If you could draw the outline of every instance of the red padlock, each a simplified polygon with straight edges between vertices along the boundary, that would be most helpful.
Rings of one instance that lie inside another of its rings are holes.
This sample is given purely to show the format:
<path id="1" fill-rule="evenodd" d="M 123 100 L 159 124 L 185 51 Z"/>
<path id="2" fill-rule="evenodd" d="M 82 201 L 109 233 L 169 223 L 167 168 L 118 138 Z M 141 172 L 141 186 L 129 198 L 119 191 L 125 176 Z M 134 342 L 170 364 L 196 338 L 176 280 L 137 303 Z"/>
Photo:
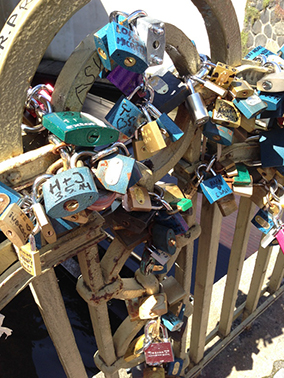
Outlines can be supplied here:
<path id="1" fill-rule="evenodd" d="M 174 356 L 171 343 L 168 338 L 168 334 L 166 329 L 161 323 L 159 327 L 162 331 L 162 338 L 159 337 L 151 340 L 152 337 L 149 334 L 149 329 L 152 325 L 156 323 L 156 320 L 152 320 L 147 323 L 144 330 L 145 334 L 145 340 L 144 351 L 146 364 L 151 366 L 158 365 L 174 361 Z"/>

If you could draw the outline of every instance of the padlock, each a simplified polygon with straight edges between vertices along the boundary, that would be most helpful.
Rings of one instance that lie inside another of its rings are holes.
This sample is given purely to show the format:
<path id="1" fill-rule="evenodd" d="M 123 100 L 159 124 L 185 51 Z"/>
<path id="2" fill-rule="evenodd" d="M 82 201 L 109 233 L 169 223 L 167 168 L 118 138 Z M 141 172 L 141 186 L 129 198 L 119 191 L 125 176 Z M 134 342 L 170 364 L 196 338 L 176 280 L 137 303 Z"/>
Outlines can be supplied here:
<path id="1" fill-rule="evenodd" d="M 271 93 L 259 92 L 259 96 L 263 102 L 264 101 L 267 105 L 267 108 L 260 114 L 261 118 L 278 118 L 282 117 L 284 112 L 283 95 L 282 93 Z"/>
<path id="2" fill-rule="evenodd" d="M 181 372 L 183 365 L 183 359 L 175 357 L 174 361 L 167 364 L 167 375 L 172 376 L 178 376 L 182 373 Z"/>
<path id="3" fill-rule="evenodd" d="M 232 193 L 232 191 L 224 179 L 220 174 L 216 175 L 216 174 L 212 168 L 210 168 L 210 172 L 212 173 L 213 177 L 204 180 L 204 176 L 200 175 L 200 170 L 201 168 L 205 168 L 209 167 L 205 164 L 201 164 L 196 170 L 197 176 L 201 178 L 201 181 L 200 186 L 203 193 L 205 195 L 209 202 L 211 204 L 226 196 L 227 195 Z"/>
<path id="4" fill-rule="evenodd" d="M 226 96 L 228 92 L 228 91 L 221 86 L 218 85 L 209 80 L 206 80 L 199 77 L 195 75 L 193 75 L 189 77 L 191 78 L 191 79 L 198 82 L 198 83 L 202 84 L 204 88 L 208 89 L 213 92 L 217 95 L 222 97 L 222 98 Z"/>
<path id="5" fill-rule="evenodd" d="M 90 210 L 88 213 L 87 209 L 84 209 L 77 213 L 70 215 L 71 216 L 62 217 L 62 219 L 69 220 L 67 221 L 74 222 L 80 224 L 86 224 L 89 220 L 89 216 L 91 212 Z M 89 209 L 92 205 L 87 208 Z"/>
<path id="6" fill-rule="evenodd" d="M 281 208 L 278 215 L 273 217 L 274 225 L 269 231 L 261 240 L 261 245 L 264 249 L 268 246 L 276 239 L 283 253 L 284 253 L 284 226 L 281 220 L 282 213 L 282 209 Z M 281 207 L 280 203 L 278 207 Z"/>
<path id="7" fill-rule="evenodd" d="M 172 183 L 159 183 L 159 186 L 163 189 L 164 193 L 164 198 L 170 205 L 175 207 L 180 211 L 184 212 L 186 211 L 190 213 L 192 209 L 192 201 L 184 196 L 183 192 L 181 190 L 176 184 Z"/>
<path id="8" fill-rule="evenodd" d="M 148 109 L 156 120 L 159 127 L 166 130 L 169 136 L 171 141 L 174 142 L 180 139 L 184 134 L 183 132 L 175 123 L 166 113 L 161 113 L 152 103 L 148 102 L 146 104 L 147 111 Z"/>
<path id="9" fill-rule="evenodd" d="M 139 271 L 144 275 L 142 276 L 147 276 L 152 273 L 156 262 L 154 257 L 152 256 L 150 251 L 148 248 L 144 248 L 144 249 L 140 263 Z M 146 310 L 143 311 L 146 312 Z M 147 314 L 149 313 L 148 311 Z"/>
<path id="10" fill-rule="evenodd" d="M 169 261 L 170 257 L 167 253 L 162 250 L 158 250 L 155 246 L 151 245 L 152 246 L 146 245 L 145 248 L 149 251 L 151 256 L 155 259 L 155 264 L 158 262 L 161 266 L 165 266 L 167 263 Z M 154 266 L 153 269 L 154 271 Z"/>
<path id="11" fill-rule="evenodd" d="M 242 113 L 241 115 L 241 119 L 240 126 L 245 130 L 250 133 L 254 131 L 256 128 L 256 119 L 254 117 L 250 119 L 247 119 Z"/>
<path id="12" fill-rule="evenodd" d="M 111 155 L 100 160 L 99 160 L 97 168 L 92 168 L 93 172 L 97 178 L 104 187 L 107 190 L 122 194 L 125 194 L 128 187 L 132 174 L 134 166 L 136 162 L 132 157 L 119 154 L 114 154 L 116 155 Z"/>
<path id="13" fill-rule="evenodd" d="M 94 39 L 96 48 L 100 59 L 102 63 L 104 68 L 110 71 L 115 68 L 117 64 L 114 60 L 110 58 L 109 54 L 107 36 L 107 32 L 110 25 L 109 23 L 103 27 L 99 30 L 94 33 Z"/>
<path id="14" fill-rule="evenodd" d="M 38 202 L 37 202 L 32 205 L 32 209 L 35 216 L 38 224 L 41 230 L 41 232 L 43 236 L 47 243 L 52 243 L 56 242 L 57 238 L 57 236 L 53 227 L 50 221 L 45 212 L 43 205 L 42 205 Z"/>
<path id="15" fill-rule="evenodd" d="M 135 28 L 140 38 L 145 42 L 147 55 L 147 59 L 149 66 L 162 65 L 163 61 L 164 54 L 166 42 L 165 33 L 165 24 L 161 21 L 147 16 L 145 17 L 139 17 L 136 22 L 136 26 Z"/>
<path id="16" fill-rule="evenodd" d="M 129 345 L 123 358 L 126 362 L 129 362 L 140 356 L 143 352 L 143 347 L 145 338 L 145 334 L 144 334 L 140 336 L 139 336 L 133 340 L 132 341 Z"/>
<path id="17" fill-rule="evenodd" d="M 106 78 L 120 90 L 125 96 L 129 96 L 136 88 L 142 84 L 143 80 L 143 75 L 139 73 L 131 72 L 120 66 L 116 66 L 112 71 L 107 74 Z"/>
<path id="18" fill-rule="evenodd" d="M 154 90 L 154 94 L 153 105 L 163 113 L 168 114 L 178 106 L 184 102 L 190 92 L 184 82 L 177 78 L 174 74 L 168 71 L 163 75 L 154 75 L 149 78 L 148 81 L 151 86 Z"/>
<path id="19" fill-rule="evenodd" d="M 233 184 L 236 185 L 242 186 L 251 184 L 251 177 L 248 170 L 245 165 L 246 164 L 241 163 L 237 163 L 236 166 L 238 173 L 237 175 L 233 177 Z"/>
<path id="20" fill-rule="evenodd" d="M 259 45 L 259 46 L 254 47 L 253 49 L 248 52 L 244 58 L 250 60 L 254 60 L 260 55 L 266 57 L 273 55 L 278 56 L 271 51 L 264 47 Z"/>
<path id="21" fill-rule="evenodd" d="M 19 258 L 20 263 L 24 270 L 28 272 L 31 276 L 36 276 L 40 275 L 42 271 L 41 266 L 40 255 L 39 251 L 36 247 L 36 245 L 35 240 L 33 235 L 29 235 L 29 243 L 25 244 L 20 247 L 18 252 Z"/>
<path id="22" fill-rule="evenodd" d="M 167 298 L 165 293 L 161 293 L 157 294 L 154 294 L 147 297 L 140 297 L 139 302 L 139 315 L 140 319 L 149 319 L 156 318 L 168 312 Z"/>
<path id="23" fill-rule="evenodd" d="M 173 229 L 167 227 L 157 223 L 154 223 L 151 228 L 152 238 L 152 243 L 156 248 L 161 250 L 171 255 L 173 255 L 176 251 L 176 238 Z"/>
<path id="24" fill-rule="evenodd" d="M 143 378 L 165 378 L 165 370 L 163 367 L 153 366 L 152 367 L 148 366 L 143 369 Z"/>
<path id="25" fill-rule="evenodd" d="M 216 202 L 220 211 L 221 211 L 222 216 L 226 217 L 227 216 L 231 215 L 234 212 L 238 210 L 238 206 L 235 198 L 234 193 L 232 193 L 220 199 Z"/>
<path id="26" fill-rule="evenodd" d="M 126 98 L 122 95 L 113 107 L 108 113 L 105 118 L 110 124 L 116 128 L 125 135 L 129 137 L 133 136 L 136 129 L 145 121 L 145 117 L 143 112 L 134 104 L 129 100 L 133 97 L 131 96 L 141 88 L 137 87 L 134 92 Z"/>
<path id="27" fill-rule="evenodd" d="M 239 110 L 237 109 L 233 103 L 233 102 L 219 98 L 217 98 L 215 104 L 215 106 L 212 113 L 212 119 L 214 122 L 227 127 L 235 127 L 233 128 L 239 127 L 241 123 L 241 119 Z"/>
<path id="28" fill-rule="evenodd" d="M 261 78 L 257 83 L 257 89 L 260 91 L 268 92 L 272 92 L 276 93 L 284 91 L 284 71 L 275 73 L 268 74 Z"/>
<path id="29" fill-rule="evenodd" d="M 214 82 L 216 84 L 223 87 L 223 88 L 228 89 L 235 76 L 237 72 L 236 68 L 233 67 L 220 62 L 218 62 L 215 66 L 211 75 L 211 76 L 210 80 Z"/>
<path id="30" fill-rule="evenodd" d="M 183 323 L 179 318 L 170 311 L 167 312 L 167 313 L 161 316 L 161 321 L 164 326 L 170 331 L 173 332 L 177 331 L 182 327 Z"/>
<path id="31" fill-rule="evenodd" d="M 18 205 L 15 203 L 10 203 L 6 208 L 0 217 L 0 226 L 1 230 L 8 239 L 19 248 L 24 245 L 27 241 L 34 228 L 34 224 Z"/>
<path id="32" fill-rule="evenodd" d="M 55 175 L 46 181 L 42 186 L 45 207 L 47 215 L 53 218 L 56 218 L 68 216 L 75 214 L 91 205 L 98 199 L 99 195 L 91 171 L 88 167 L 82 167 L 78 168 L 72 168 Z"/>
<path id="33" fill-rule="evenodd" d="M 274 225 L 273 217 L 264 207 L 263 209 L 259 209 L 251 221 L 251 223 L 255 226 L 262 232 L 265 234 L 266 234 L 272 229 Z"/>
<path id="34" fill-rule="evenodd" d="M 168 276 L 162 280 L 160 284 L 161 284 L 163 292 L 166 294 L 167 298 L 168 306 L 170 307 L 184 299 L 186 295 L 186 293 L 184 289 L 176 279 L 172 276 Z"/>
<path id="35" fill-rule="evenodd" d="M 136 160 L 138 161 L 142 161 L 148 159 L 154 155 L 156 153 L 154 152 L 152 153 L 148 151 L 144 142 L 142 138 L 142 136 L 138 129 L 134 133 L 134 137 L 132 140 L 133 153 Z"/>
<path id="36" fill-rule="evenodd" d="M 144 348 L 145 360 L 147 365 L 159 365 L 163 363 L 166 363 L 174 361 L 174 357 L 172 347 L 170 342 L 168 338 L 167 330 L 164 326 L 160 324 L 160 328 L 162 332 L 162 342 L 158 339 L 157 341 L 153 340 L 150 345 Z M 144 329 L 145 337 L 145 342 L 151 338 L 149 334 L 149 326 L 155 321 L 151 321 L 147 323 Z"/>
<path id="37" fill-rule="evenodd" d="M 254 94 L 253 95 L 247 98 L 243 99 L 233 99 L 233 103 L 238 110 L 248 119 L 255 117 L 262 112 L 267 108 L 267 104 L 263 101 L 261 99 L 258 95 Z"/>
<path id="38" fill-rule="evenodd" d="M 235 78 L 231 83 L 229 89 L 234 98 L 247 98 L 253 95 L 254 93 L 254 89 L 246 82 L 248 81 L 237 79 L 239 78 Z"/>
<path id="39" fill-rule="evenodd" d="M 0 216 L 8 206 L 11 203 L 17 203 L 20 198 L 22 197 L 20 193 L 19 193 L 13 189 L 4 184 L 5 183 L 0 182 Z"/>
<path id="40" fill-rule="evenodd" d="M 234 131 L 231 129 L 227 127 L 219 125 L 214 123 L 209 120 L 208 122 L 204 124 L 202 133 L 205 136 L 209 139 L 217 143 L 224 145 L 231 145 L 232 143 Z"/>
<path id="41" fill-rule="evenodd" d="M 283 139 L 284 133 L 284 129 L 277 126 L 270 130 L 261 132 L 259 140 L 260 149 L 261 161 L 263 167 L 282 167 L 284 164 L 284 143 Z"/>
<path id="42" fill-rule="evenodd" d="M 109 58 L 114 60 L 118 65 L 130 71 L 138 73 L 142 73 L 146 70 L 149 65 L 147 61 L 147 54 L 145 45 L 138 35 L 128 28 L 115 22 L 111 22 L 108 27 L 106 32 L 107 36 L 107 41 L 109 56 Z"/>
<path id="43" fill-rule="evenodd" d="M 166 147 L 166 145 L 165 141 L 156 121 L 152 121 L 152 120 L 147 110 L 143 105 L 142 109 L 146 118 L 148 123 L 145 125 L 141 127 L 141 133 L 143 141 L 145 145 L 145 148 L 151 153 L 155 153 Z"/>
<path id="44" fill-rule="evenodd" d="M 150 196 L 146 188 L 136 185 L 133 186 L 127 189 L 127 192 L 122 199 L 122 204 L 123 208 L 127 211 L 145 211 L 147 212 L 152 210 L 152 205 Z"/>
<path id="45" fill-rule="evenodd" d="M 116 142 L 118 140 L 119 134 L 118 130 L 114 129 L 95 117 L 85 113 L 67 111 L 65 112 L 49 113 L 43 117 L 42 125 L 66 143 L 72 144 L 78 146 L 91 147 L 97 145 L 104 145 Z"/>
<path id="46" fill-rule="evenodd" d="M 192 120 L 193 124 L 198 126 L 202 125 L 208 121 L 209 117 L 207 109 L 205 104 L 201 96 L 198 92 L 195 91 L 192 81 L 189 77 L 185 77 L 185 82 L 191 94 L 186 98 L 185 103 L 188 110 L 192 118 Z"/>

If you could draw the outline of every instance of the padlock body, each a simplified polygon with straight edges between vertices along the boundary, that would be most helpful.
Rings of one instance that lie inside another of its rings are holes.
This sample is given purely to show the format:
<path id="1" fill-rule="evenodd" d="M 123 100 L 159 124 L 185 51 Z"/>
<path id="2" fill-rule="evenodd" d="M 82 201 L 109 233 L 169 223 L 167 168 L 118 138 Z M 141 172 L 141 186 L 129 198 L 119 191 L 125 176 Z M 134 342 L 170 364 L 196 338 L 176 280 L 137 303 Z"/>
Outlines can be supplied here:
<path id="1" fill-rule="evenodd" d="M 173 332 L 177 331 L 182 327 L 183 323 L 181 320 L 170 311 L 167 312 L 167 313 L 161 316 L 161 320 L 163 325 L 170 331 Z"/>
<path id="2" fill-rule="evenodd" d="M 249 97 L 254 94 L 254 89 L 244 80 L 234 80 L 231 82 L 230 89 L 231 91 L 236 98 L 245 98 Z"/>
<path id="3" fill-rule="evenodd" d="M 228 127 L 240 127 L 241 117 L 239 110 L 235 107 L 233 103 L 229 101 L 217 98 L 215 103 L 215 107 L 213 110 L 212 115 L 212 119 L 215 123 Z"/>
<path id="4" fill-rule="evenodd" d="M 174 142 L 178 140 L 182 137 L 184 133 L 168 115 L 164 113 L 162 113 L 162 114 L 157 120 L 157 124 L 158 124 L 160 128 L 164 128 L 167 132 L 169 135 L 171 141 Z"/>
<path id="5" fill-rule="evenodd" d="M 255 117 L 260 113 L 264 111 L 267 107 L 266 102 L 262 101 L 260 97 L 255 94 L 245 99 L 235 99 L 234 98 L 233 103 L 244 116 L 249 119 Z"/>
<path id="6" fill-rule="evenodd" d="M 15 203 L 22 197 L 18 192 L 11 188 L 1 182 L 0 183 L 0 216 L 8 206 L 11 203 Z"/>
<path id="7" fill-rule="evenodd" d="M 32 206 L 33 211 L 41 230 L 43 236 L 45 240 L 49 243 L 54 243 L 57 239 L 57 237 L 54 229 L 48 217 L 46 216 L 43 205 L 39 204 L 41 203 L 37 203 Z"/>
<path id="8" fill-rule="evenodd" d="M 137 18 L 136 26 L 138 34 L 143 41 L 145 41 L 147 55 L 147 59 L 149 66 L 153 66 L 158 65 L 163 63 L 163 60 L 166 42 L 165 35 L 164 23 L 161 21 L 148 16 L 144 17 Z"/>
<path id="9" fill-rule="evenodd" d="M 147 150 L 151 153 L 153 153 L 157 152 L 166 147 L 166 144 L 159 128 L 156 121 L 148 122 L 145 126 L 141 127 L 141 132 L 143 141 Z"/>
<path id="10" fill-rule="evenodd" d="M 130 180 L 135 162 L 133 158 L 118 154 L 117 155 L 100 160 L 97 168 L 95 174 L 98 179 L 105 188 L 105 189 L 122 194 L 125 194 Z"/>
<path id="11" fill-rule="evenodd" d="M 19 248 L 24 245 L 27 241 L 34 227 L 32 222 L 16 203 L 11 203 L 4 211 L 0 217 L 0 226 L 1 230 L 9 240 Z"/>
<path id="12" fill-rule="evenodd" d="M 96 201 L 99 196 L 97 189 L 90 170 L 88 167 L 81 167 L 79 168 L 72 168 L 55 175 L 43 184 L 42 188 L 45 207 L 47 215 L 53 218 L 66 217 L 85 209 Z"/>
<path id="13" fill-rule="evenodd" d="M 260 208 L 251 221 L 251 223 L 259 229 L 262 233 L 267 234 L 273 228 L 274 224 L 272 214 L 270 214 L 267 210 L 261 209 Z"/>
<path id="14" fill-rule="evenodd" d="M 209 120 L 209 117 L 207 109 L 203 100 L 201 96 L 198 92 L 194 92 L 196 93 L 191 94 L 186 98 L 185 103 L 192 117 L 194 125 L 201 125 L 205 123 Z"/>
<path id="15" fill-rule="evenodd" d="M 174 75 L 169 71 L 162 76 L 154 75 L 149 78 L 149 83 L 154 90 L 154 94 L 153 105 L 163 113 L 167 114 L 173 110 L 178 106 L 183 103 L 190 93 L 190 92 L 186 85 Z"/>
<path id="16" fill-rule="evenodd" d="M 236 68 L 230 66 L 220 62 L 218 62 L 212 73 L 211 77 L 211 81 L 212 81 L 216 84 L 223 87 L 223 88 L 228 89 L 235 76 L 237 72 Z"/>
<path id="17" fill-rule="evenodd" d="M 152 228 L 152 241 L 154 246 L 158 249 L 160 249 L 165 252 L 171 255 L 175 254 L 176 248 L 176 239 L 174 231 L 170 228 L 167 227 L 159 224 L 154 224 Z"/>
<path id="18" fill-rule="evenodd" d="M 108 48 L 107 36 L 107 32 L 110 24 L 108 23 L 94 34 L 94 39 L 96 48 L 100 59 L 102 63 L 103 67 L 110 71 L 118 65 L 112 60 L 114 59 L 110 59 Z"/>
<path id="19" fill-rule="evenodd" d="M 227 146 L 232 144 L 233 134 L 233 130 L 224 126 L 212 123 L 213 122 L 209 121 L 203 126 L 203 135 L 207 137 L 209 139 L 215 142 L 223 145 L 227 145 Z"/>
<path id="20" fill-rule="evenodd" d="M 165 378 L 165 371 L 163 367 L 159 367 L 156 366 L 152 367 L 147 367 L 143 369 L 143 378 Z"/>
<path id="21" fill-rule="evenodd" d="M 123 96 L 120 97 L 120 98 L 109 112 L 105 117 L 107 121 L 121 132 L 130 138 L 134 134 L 135 130 L 140 126 L 145 118 L 141 110 L 134 104 Z"/>
<path id="22" fill-rule="evenodd" d="M 107 79 L 112 83 L 126 96 L 127 96 L 133 93 L 136 88 L 143 82 L 143 77 L 140 73 L 132 72 L 131 72 L 120 66 L 116 66 L 107 76 Z"/>
<path id="23" fill-rule="evenodd" d="M 107 37 L 109 54 L 110 58 L 114 60 L 118 65 L 130 71 L 138 73 L 142 73 L 146 70 L 148 66 L 147 59 L 146 48 L 144 44 L 137 34 L 136 34 L 131 30 L 122 25 L 120 25 L 114 22 L 111 22 L 107 30 Z"/>
<path id="24" fill-rule="evenodd" d="M 205 195 L 209 202 L 211 204 L 227 195 L 232 193 L 232 191 L 224 179 L 220 174 L 217 175 L 212 177 L 201 182 L 200 186 L 204 195 Z"/>
<path id="25" fill-rule="evenodd" d="M 144 211 L 149 212 L 152 208 L 152 206 L 150 197 L 146 188 L 135 185 L 128 189 L 126 194 L 123 199 L 123 207 L 128 211 Z M 124 206 L 124 202 L 128 203 L 127 204 L 127 208 Z"/>
<path id="26" fill-rule="evenodd" d="M 166 341 L 168 342 L 163 342 L 157 343 L 153 342 L 147 349 L 144 349 L 146 364 L 151 365 L 166 363 L 174 361 L 174 357 L 171 344 L 170 341 Z"/>
<path id="27" fill-rule="evenodd" d="M 20 247 L 19 252 L 19 260 L 23 269 L 29 273 L 30 275 L 35 276 L 40 275 L 42 270 L 41 268 L 40 255 L 39 250 L 33 251 L 32 252 L 30 243 L 27 243 L 27 244 Z"/>
<path id="28" fill-rule="evenodd" d="M 167 374 L 171 376 L 179 376 L 181 372 L 183 365 L 183 359 L 179 358 L 175 358 L 174 361 L 169 363 L 167 367 Z"/>
<path id="29" fill-rule="evenodd" d="M 284 255 L 284 230 L 282 227 L 276 234 L 275 236 L 280 247 Z"/>
<path id="30" fill-rule="evenodd" d="M 143 140 L 139 140 L 133 139 L 132 142 L 133 152 L 134 156 L 137 161 L 142 161 L 148 159 L 155 154 L 150 152 L 146 149 L 146 148 L 145 144 Z"/>
<path id="31" fill-rule="evenodd" d="M 106 125 L 104 122 L 90 115 L 78 112 L 59 112 L 55 113 L 50 113 L 44 116 L 42 122 L 43 126 L 53 133 L 59 138 L 66 143 L 78 146 L 91 147 L 97 145 L 105 145 L 116 142 L 118 140 L 119 134 L 118 130 Z"/>
<path id="32" fill-rule="evenodd" d="M 180 213 L 177 213 L 170 216 L 164 211 L 160 211 L 157 215 L 155 219 L 157 223 L 165 226 L 172 229 L 176 235 L 184 234 L 190 229 Z"/>

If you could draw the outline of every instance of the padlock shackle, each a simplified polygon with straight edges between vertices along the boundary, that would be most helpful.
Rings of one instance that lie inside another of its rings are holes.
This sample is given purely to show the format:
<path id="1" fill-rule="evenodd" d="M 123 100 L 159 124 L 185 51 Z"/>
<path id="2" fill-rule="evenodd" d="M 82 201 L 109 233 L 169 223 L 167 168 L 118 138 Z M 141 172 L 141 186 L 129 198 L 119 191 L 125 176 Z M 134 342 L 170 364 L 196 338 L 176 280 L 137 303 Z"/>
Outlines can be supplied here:
<path id="1" fill-rule="evenodd" d="M 97 153 L 93 151 L 83 151 L 75 153 L 71 156 L 70 163 L 70 168 L 75 168 L 77 167 L 77 163 L 80 158 L 85 157 L 90 157 L 97 156 Z"/>
<path id="2" fill-rule="evenodd" d="M 125 17 L 126 19 L 129 15 L 129 14 L 125 12 L 119 11 L 112 11 L 109 15 L 109 20 L 110 24 L 112 22 L 117 22 L 118 16 L 120 15 Z"/>
<path id="3" fill-rule="evenodd" d="M 140 17 L 145 17 L 149 15 L 143 10 L 137 10 L 128 15 L 127 20 L 129 24 L 132 24 L 136 19 Z"/>
<path id="4" fill-rule="evenodd" d="M 268 61 L 263 64 L 263 67 L 267 67 L 270 68 L 272 66 L 273 71 L 270 73 L 278 73 L 282 72 L 282 70 L 280 66 L 277 62 L 272 61 Z"/>
<path id="5" fill-rule="evenodd" d="M 31 197 L 34 202 L 35 203 L 40 202 L 43 197 L 43 194 L 39 195 L 38 194 L 39 187 L 46 181 L 54 176 L 55 175 L 48 174 L 44 174 L 40 176 L 39 176 L 35 179 L 33 184 L 32 186 Z"/>
<path id="6" fill-rule="evenodd" d="M 151 336 L 149 334 L 149 329 L 151 325 L 156 323 L 158 321 L 156 320 L 151 320 L 145 325 L 144 329 L 145 337 L 145 341 L 149 339 L 151 339 L 153 340 Z M 161 324 L 160 323 L 159 328 L 162 329 L 163 339 L 168 339 L 168 335 L 166 327 Z"/>

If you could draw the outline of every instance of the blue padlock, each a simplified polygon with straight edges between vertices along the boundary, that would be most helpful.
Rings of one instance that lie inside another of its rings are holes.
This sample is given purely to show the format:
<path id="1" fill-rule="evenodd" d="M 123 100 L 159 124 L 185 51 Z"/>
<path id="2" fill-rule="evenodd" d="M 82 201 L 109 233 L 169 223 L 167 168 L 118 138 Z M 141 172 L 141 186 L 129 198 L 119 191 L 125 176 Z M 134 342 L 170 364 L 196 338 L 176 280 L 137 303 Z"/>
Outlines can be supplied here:
<path id="1" fill-rule="evenodd" d="M 236 99 L 238 98 L 233 99 L 233 103 L 244 116 L 248 119 L 255 117 L 262 112 L 267 108 L 267 104 L 257 95 L 256 94 L 244 99 Z"/>
<path id="2" fill-rule="evenodd" d="M 13 189 L 4 184 L 5 183 L 0 182 L 0 215 L 2 215 L 2 214 L 8 206 L 9 204 L 16 203 L 22 198 L 22 195 Z"/>
<path id="3" fill-rule="evenodd" d="M 107 38 L 107 32 L 110 24 L 108 23 L 102 28 L 96 32 L 95 31 L 94 37 L 95 45 L 100 59 L 105 69 L 109 70 L 110 71 L 116 67 L 118 65 L 110 58 L 109 54 Z"/>
<path id="4" fill-rule="evenodd" d="M 278 55 L 274 53 L 264 47 L 259 45 L 251 50 L 244 58 L 245 59 L 253 60 L 259 56 L 260 55 L 266 56 L 267 57 L 271 55 L 273 55 L 277 56 Z"/>
<path id="5" fill-rule="evenodd" d="M 182 327 L 183 323 L 183 321 L 181 320 L 175 315 L 170 311 L 167 312 L 167 313 L 161 316 L 161 320 L 163 324 L 169 331 L 173 332 L 177 331 Z"/>
<path id="6" fill-rule="evenodd" d="M 59 218 L 69 216 L 75 214 L 91 205 L 100 197 L 91 172 L 88 167 L 80 167 L 78 168 L 72 168 L 55 175 L 44 183 L 42 187 L 45 207 L 47 215 L 53 218 Z"/>
<path id="7" fill-rule="evenodd" d="M 119 154 L 115 155 L 112 155 L 103 159 L 99 161 L 97 169 L 94 170 L 95 175 L 104 187 L 108 190 L 122 194 L 126 193 L 132 173 L 134 165 L 136 161 L 133 158 Z"/>
<path id="8" fill-rule="evenodd" d="M 156 248 L 161 250 L 171 255 L 173 255 L 176 251 L 176 238 L 173 229 L 169 228 L 169 227 L 158 224 L 154 224 L 151 229 L 152 233 L 152 243 Z"/>
<path id="9" fill-rule="evenodd" d="M 183 365 L 183 359 L 179 358 L 175 358 L 174 361 L 171 362 L 167 364 L 167 375 L 172 376 L 179 376 L 181 372 Z"/>
<path id="10" fill-rule="evenodd" d="M 261 113 L 261 117 L 264 118 L 275 118 L 282 117 L 284 110 L 283 98 L 284 98 L 282 93 L 263 92 L 259 92 L 259 96 L 267 105 L 267 106 L 266 110 Z"/>
<path id="11" fill-rule="evenodd" d="M 197 168 L 196 172 L 197 176 L 201 183 L 200 182 L 200 187 L 204 195 L 205 195 L 209 202 L 211 204 L 228 195 L 232 193 L 231 189 L 225 181 L 221 174 L 216 175 L 216 174 L 212 168 L 211 167 L 210 171 L 213 176 L 204 180 L 204 175 L 200 173 L 200 169 L 203 168 L 207 168 L 207 164 L 202 164 Z"/>
<path id="12" fill-rule="evenodd" d="M 255 226 L 262 232 L 265 234 L 266 234 L 273 228 L 275 224 L 272 215 L 268 211 L 263 209 L 259 209 L 259 210 L 255 215 L 251 221 L 251 223 Z"/>
<path id="13" fill-rule="evenodd" d="M 227 127 L 223 126 L 213 123 L 209 120 L 208 122 L 203 125 L 203 135 L 209 139 L 219 144 L 226 145 L 228 145 L 227 146 L 232 144 L 233 134 L 233 130 Z"/>
<path id="14" fill-rule="evenodd" d="M 142 124 L 145 119 L 143 112 L 134 104 L 127 98 L 121 96 L 114 106 L 105 117 L 105 118 L 111 125 L 115 127 L 121 132 L 127 136 L 132 137 L 136 129 Z"/>
<path id="15" fill-rule="evenodd" d="M 277 126 L 267 131 L 262 132 L 259 141 L 261 158 L 262 166 L 265 167 L 280 167 L 284 166 L 284 129 Z"/>
<path id="16" fill-rule="evenodd" d="M 115 22 L 111 22 L 108 27 L 106 32 L 107 34 L 107 41 L 109 54 L 109 58 L 114 60 L 117 64 L 126 69 L 133 72 L 139 73 L 143 73 L 148 67 L 146 48 L 145 45 L 138 35 L 128 28 Z"/>

